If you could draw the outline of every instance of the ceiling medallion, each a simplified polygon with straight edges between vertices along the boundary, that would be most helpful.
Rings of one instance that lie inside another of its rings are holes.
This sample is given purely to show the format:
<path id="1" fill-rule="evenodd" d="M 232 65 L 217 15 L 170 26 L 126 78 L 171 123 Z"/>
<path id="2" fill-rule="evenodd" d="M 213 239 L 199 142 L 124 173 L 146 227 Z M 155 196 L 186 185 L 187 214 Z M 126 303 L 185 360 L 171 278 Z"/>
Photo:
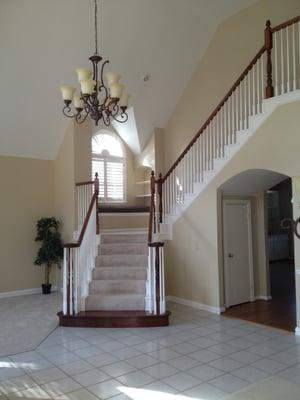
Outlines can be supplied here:
<path id="1" fill-rule="evenodd" d="M 96 126 L 102 118 L 105 125 L 109 126 L 113 120 L 122 123 L 126 122 L 128 119 L 127 109 L 129 96 L 124 90 L 124 85 L 120 83 L 121 76 L 114 72 L 109 72 L 105 74 L 107 85 L 106 87 L 103 77 L 105 65 L 110 62 L 107 60 L 102 62 L 102 58 L 98 53 L 98 31 L 97 8 L 97 0 L 94 0 L 95 14 L 94 12 L 95 34 L 95 54 L 89 58 L 92 64 L 92 71 L 85 68 L 77 68 L 76 71 L 81 88 L 80 95 L 76 94 L 76 89 L 68 85 L 63 85 L 60 87 L 65 105 L 62 109 L 64 116 L 75 119 L 77 123 L 83 123 L 89 114 L 94 121 Z M 71 106 L 72 100 L 74 104 L 74 111 L 72 111 Z"/>

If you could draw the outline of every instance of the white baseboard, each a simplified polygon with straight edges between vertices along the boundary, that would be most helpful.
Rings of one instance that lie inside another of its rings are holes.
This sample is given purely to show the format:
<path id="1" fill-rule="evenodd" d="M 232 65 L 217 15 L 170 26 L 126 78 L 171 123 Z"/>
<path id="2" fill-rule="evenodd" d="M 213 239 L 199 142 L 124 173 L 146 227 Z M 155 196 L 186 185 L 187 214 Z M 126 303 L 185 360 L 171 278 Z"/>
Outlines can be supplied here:
<path id="1" fill-rule="evenodd" d="M 260 295 L 258 296 L 257 296 L 253 299 L 256 300 L 263 300 L 267 301 L 272 300 L 272 296 L 268 296 Z"/>
<path id="2" fill-rule="evenodd" d="M 167 296 L 167 300 L 170 301 L 180 304 L 184 305 L 197 309 L 210 312 L 216 314 L 221 314 L 221 312 L 225 311 L 225 308 L 221 307 L 210 306 L 206 304 L 204 304 L 181 298 L 174 296 Z"/>
<path id="3" fill-rule="evenodd" d="M 18 290 L 6 292 L 0 292 L 0 299 L 14 297 L 27 295 L 36 294 L 41 294 L 42 292 L 42 291 L 41 287 L 37 288 L 27 289 L 22 290 Z M 52 291 L 54 292 L 58 291 L 58 287 L 56 286 L 52 286 Z"/>
<path id="4" fill-rule="evenodd" d="M 300 336 L 300 327 L 296 327 L 295 330 L 295 334 L 296 336 Z"/>

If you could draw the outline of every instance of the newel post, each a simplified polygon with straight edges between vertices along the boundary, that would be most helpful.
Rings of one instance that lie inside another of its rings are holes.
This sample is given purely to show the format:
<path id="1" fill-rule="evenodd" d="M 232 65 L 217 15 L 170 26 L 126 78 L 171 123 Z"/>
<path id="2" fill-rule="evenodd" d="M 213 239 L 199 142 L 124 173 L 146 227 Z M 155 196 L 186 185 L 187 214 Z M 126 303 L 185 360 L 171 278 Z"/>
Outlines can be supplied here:
<path id="1" fill-rule="evenodd" d="M 99 216 L 98 209 L 98 205 L 99 187 L 99 181 L 98 174 L 96 171 L 95 175 L 94 184 L 94 192 L 96 199 L 95 198 L 96 204 L 96 234 L 98 235 L 100 231 Z"/>
<path id="2" fill-rule="evenodd" d="M 152 238 L 153 224 L 153 222 L 155 227 L 155 224 L 155 180 L 155 176 L 154 171 L 151 172 L 150 181 L 150 212 L 149 217 L 148 236 L 148 243 L 150 243 L 152 242 Z"/>
<path id="3" fill-rule="evenodd" d="M 162 223 L 162 215 L 163 211 L 162 200 L 162 188 L 163 182 L 162 175 L 160 172 L 159 177 L 159 179 L 157 181 L 158 187 L 159 205 L 159 223 Z"/>
<path id="4" fill-rule="evenodd" d="M 272 60 L 271 55 L 272 57 L 273 40 L 271 24 L 270 20 L 269 19 L 266 23 L 265 32 L 264 30 L 265 42 L 265 46 L 267 54 L 267 63 L 266 67 L 267 77 L 267 84 L 265 92 L 265 96 L 266 98 L 270 98 L 274 96 L 274 89 L 272 83 Z"/>

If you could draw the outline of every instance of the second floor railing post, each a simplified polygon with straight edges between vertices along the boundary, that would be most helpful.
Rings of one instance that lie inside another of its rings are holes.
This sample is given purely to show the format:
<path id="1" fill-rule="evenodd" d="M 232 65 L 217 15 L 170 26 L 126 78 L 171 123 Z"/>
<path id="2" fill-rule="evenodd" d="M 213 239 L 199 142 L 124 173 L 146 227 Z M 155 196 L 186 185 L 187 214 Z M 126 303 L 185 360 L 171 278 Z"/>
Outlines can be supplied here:
<path id="1" fill-rule="evenodd" d="M 163 205 L 163 201 L 162 196 L 163 195 L 162 190 L 163 178 L 162 180 L 162 175 L 160 172 L 159 177 L 159 179 L 157 181 L 158 188 L 159 206 L 159 223 L 162 223 Z"/>
<path id="2" fill-rule="evenodd" d="M 272 81 L 272 55 L 273 41 L 271 23 L 269 19 L 266 23 L 265 32 L 264 30 L 265 41 L 265 45 L 267 56 L 266 70 L 267 78 L 267 82 L 265 92 L 265 98 L 270 98 L 274 96 L 274 89 Z"/>
<path id="3" fill-rule="evenodd" d="M 99 187 L 99 181 L 98 174 L 96 171 L 95 175 L 94 186 L 94 192 L 96 196 L 96 234 L 98 235 L 100 231 L 99 216 L 98 209 L 98 205 Z"/>

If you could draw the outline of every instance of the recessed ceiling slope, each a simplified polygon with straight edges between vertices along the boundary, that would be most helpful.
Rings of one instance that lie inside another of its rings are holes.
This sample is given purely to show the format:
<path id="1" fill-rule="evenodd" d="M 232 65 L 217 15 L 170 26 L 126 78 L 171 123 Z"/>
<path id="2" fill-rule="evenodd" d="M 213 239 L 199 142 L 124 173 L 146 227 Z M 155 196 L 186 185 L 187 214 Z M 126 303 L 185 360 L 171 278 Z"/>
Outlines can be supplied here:
<path id="1" fill-rule="evenodd" d="M 93 1 L 71 0 L 53 0 L 49 1 L 31 0 L 0 0 L 0 48 L 1 52 L 0 97 L 0 154 L 49 159 L 55 158 L 67 122 L 61 113 L 61 102 L 59 85 L 63 83 L 77 85 L 75 68 L 81 66 L 89 66 L 88 57 L 93 54 Z M 136 120 L 136 126 L 139 137 L 134 149 L 143 148 L 156 126 L 164 127 L 182 92 L 208 44 L 218 24 L 224 19 L 257 1 L 256 0 L 102 0 L 100 4 L 100 36 L 99 40 L 101 52 L 105 58 L 110 60 L 110 68 L 122 73 L 124 81 L 132 95 L 131 100 Z M 142 78 L 147 73 L 151 79 L 145 83 Z"/>

